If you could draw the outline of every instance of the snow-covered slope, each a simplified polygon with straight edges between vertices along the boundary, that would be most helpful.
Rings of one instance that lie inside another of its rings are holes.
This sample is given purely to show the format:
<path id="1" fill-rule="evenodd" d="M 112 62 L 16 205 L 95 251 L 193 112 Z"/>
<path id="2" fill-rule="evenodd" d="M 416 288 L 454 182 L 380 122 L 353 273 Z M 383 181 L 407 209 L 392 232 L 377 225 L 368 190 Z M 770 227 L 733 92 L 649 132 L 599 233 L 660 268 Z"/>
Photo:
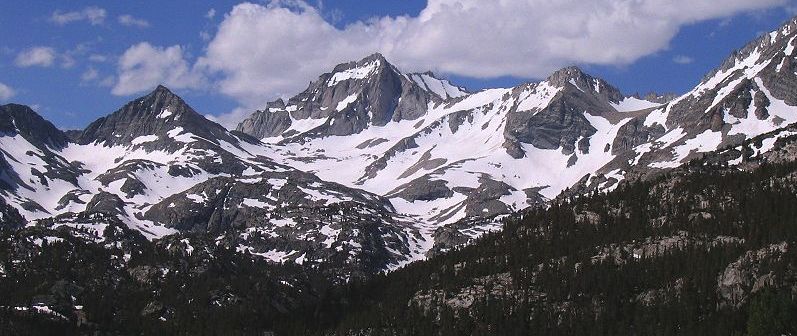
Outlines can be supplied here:
<path id="1" fill-rule="evenodd" d="M 618 90 L 602 80 L 590 76 L 572 66 L 557 72 L 543 82 L 525 84 L 514 88 L 486 90 L 469 95 L 457 90 L 455 96 L 447 92 L 445 100 L 429 99 L 423 113 L 392 120 L 383 124 L 371 124 L 351 134 L 296 133 L 294 128 L 263 140 L 277 143 L 275 157 L 280 163 L 316 174 L 321 178 L 388 197 L 398 212 L 420 219 L 436 229 L 469 217 L 489 217 L 521 209 L 554 197 L 587 174 L 595 172 L 616 157 L 609 149 L 619 128 L 638 114 L 633 108 L 647 109 L 659 105 L 636 98 L 624 97 Z M 346 78 L 333 83 L 340 86 L 351 78 L 346 67 L 339 65 L 334 73 L 321 76 L 320 83 L 327 78 Z M 369 85 L 366 71 L 354 71 L 358 85 Z M 428 83 L 434 79 L 428 75 L 409 74 L 416 83 Z M 315 122 L 332 124 L 336 118 L 332 116 L 318 118 Z M 302 101 L 306 92 L 314 92 L 314 82 L 308 90 L 289 101 Z M 248 120 L 280 112 L 259 111 Z M 238 129 L 246 130 L 246 120 Z M 367 58 L 356 64 L 369 64 Z M 329 94 L 319 91 L 320 97 Z M 386 67 L 398 71 L 393 65 Z"/>
<path id="2" fill-rule="evenodd" d="M 347 276 L 394 267 L 422 257 L 425 243 L 413 219 L 397 214 L 387 200 L 375 194 L 320 180 L 315 176 L 275 162 L 272 148 L 244 134 L 234 134 L 207 120 L 166 88 L 160 87 L 150 94 L 132 101 L 116 112 L 93 123 L 82 132 L 71 132 L 72 140 L 26 107 L 19 105 L 0 106 L 0 127 L 4 128 L 0 140 L 3 202 L 12 206 L 32 225 L 59 225 L 97 214 L 110 215 L 153 240 L 179 232 L 201 232 L 222 237 L 236 248 L 278 262 L 305 262 L 334 264 L 330 268 L 345 268 Z"/>
<path id="3" fill-rule="evenodd" d="M 622 141 L 632 150 L 622 155 L 590 177 L 595 183 L 583 182 L 590 187 L 597 187 L 596 183 L 606 183 L 612 178 L 606 178 L 605 173 L 611 173 L 612 177 L 637 177 L 676 167 L 711 152 L 739 144 L 743 141 L 775 130 L 797 121 L 797 55 L 795 49 L 797 34 L 797 18 L 791 20 L 780 28 L 752 42 L 726 59 L 721 66 L 707 75 L 693 90 L 650 112 L 637 116 L 620 131 Z"/>

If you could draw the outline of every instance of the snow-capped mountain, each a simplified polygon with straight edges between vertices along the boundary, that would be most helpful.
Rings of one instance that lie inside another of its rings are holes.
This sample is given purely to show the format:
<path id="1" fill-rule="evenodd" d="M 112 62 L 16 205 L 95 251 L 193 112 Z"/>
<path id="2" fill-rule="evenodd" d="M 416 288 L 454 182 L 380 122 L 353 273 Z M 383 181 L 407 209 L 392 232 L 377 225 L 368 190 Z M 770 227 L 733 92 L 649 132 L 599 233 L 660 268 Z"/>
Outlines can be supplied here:
<path id="1" fill-rule="evenodd" d="M 414 74 L 403 74 L 380 54 L 374 54 L 359 61 L 339 65 L 330 73 L 323 74 L 303 92 L 285 102 L 281 100 L 268 103 L 266 110 L 256 112 L 240 124 L 237 129 L 258 138 L 269 138 L 268 142 L 286 142 L 330 136 L 345 136 L 359 133 L 371 126 L 384 126 L 389 123 L 404 120 L 414 120 L 426 114 L 430 105 L 439 105 L 445 100 L 463 96 L 467 93 L 461 88 L 451 85 L 448 81 L 435 78 L 432 73 Z"/>
<path id="2" fill-rule="evenodd" d="M 782 128 L 797 121 L 797 92 L 794 88 L 797 81 L 797 61 L 795 53 L 795 40 L 797 36 L 797 18 L 791 20 L 780 28 L 753 41 L 727 58 L 720 67 L 705 76 L 693 90 L 652 111 L 635 116 L 620 129 L 617 140 L 630 150 L 621 154 L 609 164 L 583 180 L 578 189 L 593 188 L 624 178 L 643 176 L 679 166 L 706 153 L 737 145 L 747 139 Z"/>
<path id="3" fill-rule="evenodd" d="M 22 221 L 49 226 L 86 226 L 84 218 L 96 218 L 100 222 L 108 214 L 151 239 L 182 232 L 205 233 L 218 236 L 219 241 L 236 249 L 279 262 L 286 261 L 333 264 L 349 274 L 370 273 L 422 257 L 424 242 L 411 218 L 396 214 L 391 204 L 381 196 L 319 179 L 315 176 L 275 162 L 271 159 L 275 150 L 246 135 L 233 133 L 206 119 L 165 87 L 158 87 L 155 91 L 129 103 L 119 110 L 94 122 L 81 132 L 64 133 L 23 105 L 0 106 L 2 164 L 3 198 L 16 212 L 4 212 L 4 223 L 16 226 Z"/>
<path id="4" fill-rule="evenodd" d="M 365 123 L 342 134 L 325 131 L 347 113 L 305 113 L 305 120 L 320 125 L 304 129 L 284 128 L 283 133 L 272 132 L 263 140 L 280 144 L 278 162 L 316 174 L 320 177 L 388 197 L 398 211 L 437 225 L 447 225 L 466 218 L 495 215 L 521 209 L 556 197 L 566 190 L 612 189 L 624 178 L 642 176 L 678 166 L 694 158 L 797 121 L 797 98 L 790 84 L 797 80 L 793 66 L 797 22 L 793 21 L 752 43 L 733 55 L 689 93 L 675 98 L 651 97 L 647 100 L 624 95 L 608 83 L 572 67 L 557 71 L 544 81 L 507 88 L 468 93 L 442 100 L 430 99 L 415 114 L 393 113 L 391 118 L 378 118 L 381 122 Z M 323 75 L 303 93 L 290 99 L 293 109 L 311 93 L 318 97 L 329 96 L 353 85 L 357 90 L 338 97 L 355 97 L 368 86 L 381 85 L 380 74 L 371 67 L 375 59 L 395 77 L 408 78 L 381 57 L 372 56 L 359 62 L 339 66 L 331 73 Z M 239 130 L 258 136 L 264 133 L 251 130 L 253 120 L 273 120 L 280 110 L 257 111 L 239 126 Z M 262 122 L 261 128 L 274 130 L 273 124 Z M 395 95 L 402 102 L 407 89 Z"/>
<path id="5" fill-rule="evenodd" d="M 472 93 L 459 90 L 444 95 L 424 90 L 417 78 L 424 75 L 424 83 L 448 83 L 427 75 L 403 74 L 377 54 L 356 63 L 340 65 L 331 73 L 323 75 L 304 92 L 290 100 L 286 107 L 279 101 L 268 106 L 280 106 L 257 112 L 239 125 L 238 130 L 257 136 L 267 135 L 262 141 L 276 143 L 279 163 L 317 174 L 321 178 L 389 197 L 396 210 L 437 226 L 451 224 L 468 217 L 487 217 L 518 210 L 554 197 L 585 175 L 596 171 L 615 157 L 609 150 L 623 119 L 660 104 L 622 95 L 616 88 L 573 67 L 558 71 L 542 82 Z M 388 100 L 395 103 L 382 112 L 374 113 L 367 94 L 382 88 L 386 77 L 397 78 L 402 85 Z M 357 127 L 345 127 L 345 133 L 329 132 L 331 126 L 343 124 L 341 120 L 366 120 Z M 387 75 L 373 67 L 374 61 L 387 71 Z M 296 128 L 297 120 L 305 125 L 318 125 L 308 128 Z M 407 113 L 406 104 L 414 106 L 413 113 Z M 344 97 L 325 101 L 323 97 Z M 391 117 L 371 117 L 387 114 Z"/>
<path id="6" fill-rule="evenodd" d="M 779 137 L 792 136 L 792 128 L 782 128 L 797 121 L 797 102 L 794 45 L 797 34 L 797 19 L 754 42 L 732 56 L 691 91 L 679 97 L 626 96 L 610 84 L 573 66 L 558 71 L 539 82 L 472 93 L 430 73 L 403 73 L 379 54 L 338 66 L 311 83 L 305 91 L 285 101 L 275 100 L 240 123 L 233 132 L 205 118 L 163 86 L 78 131 L 62 132 L 27 107 L 13 104 L 0 106 L 0 188 L 0 215 L 5 226 L 36 225 L 78 227 L 113 218 L 153 240 L 172 234 L 211 234 L 219 244 L 274 261 L 326 265 L 347 275 L 364 275 L 395 267 L 467 243 L 486 232 L 500 228 L 500 216 L 560 197 L 615 188 L 621 180 L 657 174 L 710 152 L 722 153 L 730 165 L 744 163 L 746 151 L 732 146 L 760 135 L 763 143 L 753 152 L 768 152 Z"/>

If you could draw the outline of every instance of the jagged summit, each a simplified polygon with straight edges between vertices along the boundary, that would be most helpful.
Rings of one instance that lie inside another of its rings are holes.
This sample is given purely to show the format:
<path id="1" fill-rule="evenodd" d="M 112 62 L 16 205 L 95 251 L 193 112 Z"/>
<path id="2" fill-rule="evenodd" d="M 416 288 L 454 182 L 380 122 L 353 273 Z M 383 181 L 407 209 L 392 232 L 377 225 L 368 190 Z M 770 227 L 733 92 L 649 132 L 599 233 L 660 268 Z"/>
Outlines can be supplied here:
<path id="1" fill-rule="evenodd" d="M 772 58 L 777 53 L 785 50 L 792 44 L 794 36 L 797 35 L 797 15 L 786 22 L 777 29 L 761 36 L 750 42 L 740 49 L 733 51 L 730 56 L 726 58 L 720 66 L 707 74 L 701 82 L 704 83 L 719 73 L 732 69 L 739 63 L 750 57 L 755 53 L 759 53 L 762 58 Z"/>
<path id="2" fill-rule="evenodd" d="M 128 145 L 133 143 L 134 139 L 144 136 L 157 136 L 159 140 L 171 138 L 185 131 L 209 140 L 230 138 L 228 132 L 221 126 L 207 119 L 192 108 L 181 98 L 163 85 L 159 85 L 149 94 L 133 100 L 117 111 L 93 122 L 76 137 L 76 142 L 80 144 L 86 144 L 98 142 L 108 145 Z"/>
<path id="3" fill-rule="evenodd" d="M 25 105 L 13 104 L 8 104 L 4 105 L 0 105 L 0 132 L 4 135 L 10 135 L 19 134 L 31 143 L 39 147 L 46 145 L 53 149 L 60 149 L 66 146 L 68 142 L 66 135 L 58 129 L 51 123 L 43 118 L 29 107 Z"/>
<path id="4" fill-rule="evenodd" d="M 391 122 L 417 119 L 426 114 L 430 106 L 440 104 L 448 99 L 460 97 L 467 94 L 465 90 L 433 76 L 429 73 L 417 74 L 405 74 L 387 61 L 383 55 L 376 53 L 357 61 L 344 63 L 335 66 L 332 72 L 320 75 L 318 79 L 312 82 L 306 90 L 291 98 L 286 102 L 279 100 L 268 103 L 265 110 L 257 111 L 238 125 L 237 130 L 261 139 L 266 138 L 274 138 L 278 141 L 303 141 L 308 138 L 315 138 L 329 136 L 344 136 L 358 133 L 371 126 L 384 126 Z"/>
<path id="5" fill-rule="evenodd" d="M 795 41 L 797 37 L 797 17 L 773 31 L 758 38 L 732 54 L 717 68 L 706 75 L 698 86 L 689 92 L 672 101 L 659 117 L 660 123 L 670 129 L 681 127 L 689 135 L 724 133 L 725 134 L 751 134 L 758 129 L 771 129 L 796 119 L 794 113 L 788 110 L 789 106 L 797 105 L 797 93 L 794 89 L 797 85 L 797 60 L 795 53 Z M 737 140 L 723 139 L 722 145 L 734 145 Z"/>
<path id="6" fill-rule="evenodd" d="M 579 67 L 574 65 L 564 67 L 560 69 L 555 71 L 550 75 L 548 76 L 546 80 L 554 82 L 558 81 L 587 76 L 585 72 Z"/>
<path id="7" fill-rule="evenodd" d="M 600 96 L 604 101 L 615 103 L 622 101 L 625 97 L 618 89 L 604 80 L 590 75 L 586 73 L 580 68 L 576 66 L 568 66 L 552 73 L 545 81 L 554 86 L 561 87 L 566 87 L 569 83 L 582 92 L 588 92 L 594 95 Z"/>
<path id="8" fill-rule="evenodd" d="M 392 65 L 382 54 L 378 53 L 374 53 L 356 61 L 351 61 L 339 64 L 334 67 L 332 73 L 343 71 L 348 69 L 366 64 L 372 63 L 380 67 L 392 67 Z"/>

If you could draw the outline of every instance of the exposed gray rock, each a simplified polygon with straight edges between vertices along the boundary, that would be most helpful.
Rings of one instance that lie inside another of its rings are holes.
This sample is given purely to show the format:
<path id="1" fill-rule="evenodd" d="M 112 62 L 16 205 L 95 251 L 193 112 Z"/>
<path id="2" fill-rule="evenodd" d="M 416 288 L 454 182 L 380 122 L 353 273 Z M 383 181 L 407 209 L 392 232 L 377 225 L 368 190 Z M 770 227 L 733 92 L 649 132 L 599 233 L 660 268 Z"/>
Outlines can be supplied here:
<path id="1" fill-rule="evenodd" d="M 106 192 L 100 192 L 91 199 L 86 206 L 85 213 L 100 213 L 112 215 L 122 215 L 126 213 L 124 209 L 125 202 L 117 195 Z"/>
<path id="2" fill-rule="evenodd" d="M 27 106 L 15 104 L 8 104 L 6 105 L 0 105 L 0 135 L 5 136 L 12 136 L 19 134 L 35 146 L 39 148 L 44 148 L 49 147 L 50 149 L 57 150 L 66 146 L 68 142 L 67 136 L 48 121 L 44 119 Z"/>
<path id="3" fill-rule="evenodd" d="M 431 179 L 427 174 L 401 186 L 387 194 L 387 197 L 398 197 L 406 200 L 410 202 L 419 201 L 429 201 L 444 198 L 448 198 L 454 195 L 454 191 L 448 188 L 444 180 Z"/>
<path id="4" fill-rule="evenodd" d="M 728 265 L 724 271 L 717 278 L 717 293 L 722 303 L 738 307 L 747 301 L 750 295 L 764 288 L 779 286 L 778 276 L 782 278 L 783 274 L 775 275 L 774 270 L 783 270 L 787 267 L 778 267 L 774 265 L 784 264 L 783 255 L 789 251 L 790 246 L 787 242 L 778 243 L 753 251 L 748 251 L 736 261 Z"/>
<path id="5" fill-rule="evenodd" d="M 658 138 L 665 134 L 665 129 L 663 125 L 655 124 L 649 127 L 644 125 L 645 118 L 636 117 L 619 128 L 617 135 L 613 141 L 611 148 L 612 154 L 616 155 L 624 151 L 630 151 L 635 147 Z"/>
<path id="6" fill-rule="evenodd" d="M 549 77 L 546 82 L 562 90 L 553 98 L 548 105 L 537 111 L 519 111 L 517 106 L 513 107 L 507 114 L 507 122 L 504 132 L 506 140 L 504 147 L 511 156 L 517 159 L 521 158 L 525 155 L 519 143 L 527 143 L 541 149 L 561 149 L 563 154 L 570 155 L 577 149 L 583 152 L 588 151 L 588 142 L 576 143 L 581 139 L 586 139 L 595 134 L 596 130 L 586 118 L 584 114 L 600 115 L 615 112 L 614 108 L 609 104 L 618 102 L 625 97 L 615 88 L 604 81 L 585 74 L 579 69 L 575 67 L 569 67 L 556 72 Z M 538 89 L 537 84 L 528 84 L 514 89 L 512 94 L 518 96 L 523 92 Z"/>
<path id="7" fill-rule="evenodd" d="M 184 232 L 207 233 L 220 236 L 219 242 L 253 254 L 278 253 L 284 261 L 313 264 L 324 263 L 332 269 L 341 268 L 346 270 L 336 275 L 346 274 L 359 277 L 403 262 L 411 255 L 408 241 L 418 234 L 412 226 L 412 221 L 397 215 L 389 201 L 382 197 L 336 184 L 322 181 L 309 173 L 290 172 L 286 173 L 264 173 L 256 178 L 252 177 L 242 180 L 224 177 L 214 178 L 167 198 L 151 207 L 145 214 L 146 218 Z"/>
<path id="8" fill-rule="evenodd" d="M 179 127 L 182 131 L 177 133 L 190 133 L 200 138 L 216 143 L 223 141 L 234 144 L 238 142 L 227 130 L 196 112 L 179 97 L 163 86 L 158 86 L 154 91 L 143 97 L 132 101 L 117 111 L 106 117 L 100 118 L 92 123 L 75 139 L 78 144 L 86 144 L 98 142 L 108 146 L 119 145 L 127 146 L 132 145 L 132 141 L 138 137 L 153 135 L 158 137 L 157 141 L 143 143 L 139 145 L 151 150 L 160 149 L 175 150 L 184 144 L 173 140 L 174 132 L 171 136 L 167 133 L 175 130 Z"/>
<path id="9" fill-rule="evenodd" d="M 292 121 L 288 112 L 283 110 L 271 112 L 268 107 L 265 111 L 257 111 L 244 120 L 238 125 L 237 130 L 255 137 L 259 139 L 279 136 L 291 126 Z M 284 110 L 284 103 L 282 107 Z"/>
<path id="10" fill-rule="evenodd" d="M 285 142 L 300 142 L 308 138 L 314 138 L 332 135 L 344 136 L 358 133 L 370 126 L 386 126 L 390 121 L 415 120 L 425 115 L 430 103 L 438 104 L 451 97 L 442 97 L 429 89 L 423 81 L 419 84 L 414 78 L 423 78 L 418 74 L 403 74 L 380 54 L 374 54 L 359 61 L 341 64 L 335 67 L 331 73 L 326 73 L 310 84 L 305 91 L 289 99 L 287 103 L 280 100 L 268 104 L 267 110 L 257 111 L 238 125 L 237 130 L 258 138 L 282 136 Z M 319 126 L 303 133 L 286 133 L 293 120 L 305 120 L 308 119 L 319 120 Z M 425 76 L 434 76 L 430 72 Z"/>

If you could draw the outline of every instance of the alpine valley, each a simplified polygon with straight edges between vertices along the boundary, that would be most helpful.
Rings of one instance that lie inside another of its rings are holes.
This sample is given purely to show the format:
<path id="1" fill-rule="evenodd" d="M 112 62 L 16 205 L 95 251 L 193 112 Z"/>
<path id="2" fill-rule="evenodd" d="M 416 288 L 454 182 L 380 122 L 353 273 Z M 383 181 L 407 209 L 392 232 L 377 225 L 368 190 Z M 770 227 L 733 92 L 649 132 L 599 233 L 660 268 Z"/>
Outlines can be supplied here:
<path id="1" fill-rule="evenodd" d="M 559 70 L 540 82 L 473 92 L 430 73 L 404 73 L 379 54 L 334 67 L 292 98 L 270 102 L 229 130 L 209 120 L 163 85 L 78 131 L 58 129 L 26 105 L 8 104 L 0 108 L 0 334 L 185 334 L 374 335 L 679 334 L 797 334 L 797 110 L 797 18 L 735 52 L 684 95 L 629 95 L 573 66 Z"/>

